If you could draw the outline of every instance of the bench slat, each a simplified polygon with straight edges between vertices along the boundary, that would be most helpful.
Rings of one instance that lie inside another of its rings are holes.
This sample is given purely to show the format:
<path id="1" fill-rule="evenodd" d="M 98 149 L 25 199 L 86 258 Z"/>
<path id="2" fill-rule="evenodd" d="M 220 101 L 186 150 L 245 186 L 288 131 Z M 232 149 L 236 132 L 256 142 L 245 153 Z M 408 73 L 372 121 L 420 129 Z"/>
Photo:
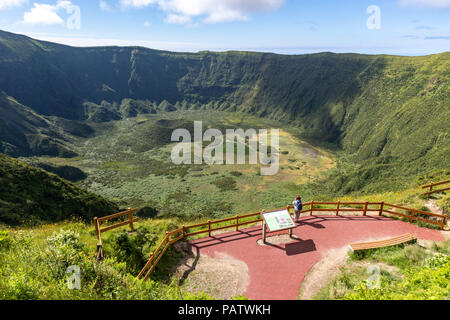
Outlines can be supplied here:
<path id="1" fill-rule="evenodd" d="M 399 236 L 387 239 L 376 241 L 368 242 L 356 243 L 350 244 L 350 248 L 354 251 L 370 249 L 379 248 L 383 247 L 396 245 L 400 244 L 414 240 L 418 239 L 417 238 L 411 234 L 405 234 Z"/>

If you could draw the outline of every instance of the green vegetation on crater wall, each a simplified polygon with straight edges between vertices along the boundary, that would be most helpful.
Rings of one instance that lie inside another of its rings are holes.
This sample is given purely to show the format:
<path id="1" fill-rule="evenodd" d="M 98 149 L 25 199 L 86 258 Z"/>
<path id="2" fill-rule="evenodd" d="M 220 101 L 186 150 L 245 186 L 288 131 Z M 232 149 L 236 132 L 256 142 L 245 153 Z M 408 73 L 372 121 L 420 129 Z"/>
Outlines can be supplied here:
<path id="1" fill-rule="evenodd" d="M 102 198 L 90 192 L 84 190 L 70 182 L 50 173 L 38 168 L 33 167 L 19 160 L 14 159 L 0 153 L 0 223 L 15 225 L 25 223 L 36 223 L 60 221 L 72 217 L 80 217 L 89 222 L 95 216 L 100 216 L 117 212 L 118 208 L 115 204 Z"/>
<path id="2" fill-rule="evenodd" d="M 449 137 L 447 121 L 450 117 L 449 97 L 450 69 L 450 53 L 419 57 L 323 53 L 308 55 L 283 55 L 249 52 L 225 52 L 175 53 L 136 47 L 123 47 L 76 48 L 39 41 L 5 32 L 0 32 L 0 73 L 5 76 L 0 79 L 0 90 L 41 114 L 96 121 L 108 121 L 147 113 L 202 109 L 239 112 L 283 121 L 299 128 L 299 134 L 305 139 L 319 143 L 329 142 L 348 155 L 354 154 L 355 161 L 362 166 L 361 170 L 371 170 L 373 159 L 381 157 L 384 161 L 381 171 L 396 174 L 394 167 L 409 169 L 407 175 L 424 172 L 430 168 L 440 169 L 448 167 Z M 140 151 L 148 146 L 139 146 Z"/>

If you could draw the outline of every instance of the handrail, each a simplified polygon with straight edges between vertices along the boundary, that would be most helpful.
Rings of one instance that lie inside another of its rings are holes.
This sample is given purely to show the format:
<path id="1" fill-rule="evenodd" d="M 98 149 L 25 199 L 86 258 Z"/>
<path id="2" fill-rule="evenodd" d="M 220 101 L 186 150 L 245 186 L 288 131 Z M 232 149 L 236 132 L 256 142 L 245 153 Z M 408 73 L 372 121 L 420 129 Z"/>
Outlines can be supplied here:
<path id="1" fill-rule="evenodd" d="M 130 225 L 131 230 L 135 229 L 133 223 L 141 220 L 138 218 L 133 218 L 133 213 L 137 212 L 140 209 L 133 209 L 129 208 L 125 211 L 124 211 L 106 216 L 98 218 L 99 217 L 94 217 L 94 224 L 98 240 L 97 247 L 97 260 L 99 261 L 103 260 L 103 255 L 102 244 L 101 233 L 126 225 Z M 127 214 L 128 218 L 126 221 L 120 222 L 104 228 L 101 228 L 101 222 L 107 221 L 124 216 Z"/>
<path id="2" fill-rule="evenodd" d="M 427 189 L 428 187 L 429 191 L 422 194 L 426 195 L 428 198 L 431 194 L 435 193 L 439 193 L 445 191 L 450 190 L 450 187 L 434 190 L 433 191 L 433 187 L 440 185 L 449 184 L 450 182 L 450 180 L 445 180 L 447 181 L 435 182 L 437 183 L 432 183 L 425 185 L 422 186 L 422 189 Z"/>
<path id="3" fill-rule="evenodd" d="M 366 216 L 367 212 L 378 212 L 378 217 L 385 213 L 401 216 L 409 219 L 410 223 L 416 220 L 438 225 L 443 229 L 446 222 L 446 215 L 442 215 L 409 208 L 382 202 L 318 202 L 312 201 L 303 204 L 303 207 L 311 207 L 308 209 L 304 209 L 300 212 L 305 213 L 309 212 L 311 216 L 315 212 L 335 212 L 337 217 L 340 212 L 363 212 L 363 216 Z M 239 220 L 259 216 L 265 212 L 269 212 L 286 209 L 293 214 L 294 206 L 288 206 L 283 208 L 238 216 L 213 221 L 209 220 L 207 222 L 189 226 L 185 226 L 171 232 L 167 232 L 165 237 L 158 247 L 151 255 L 148 261 L 140 272 L 137 278 L 141 278 L 145 274 L 144 279 L 145 281 L 154 269 L 161 258 L 170 245 L 184 238 L 207 233 L 209 237 L 213 231 L 217 231 L 235 227 L 237 232 L 240 226 L 261 222 L 263 218 L 242 222 Z M 419 214 L 441 218 L 441 222 L 424 219 L 415 215 Z M 234 223 L 229 225 L 213 228 L 212 225 L 226 222 L 233 221 Z M 336 205 L 336 208 L 314 208 L 314 205 Z M 409 214 L 406 214 L 390 210 L 387 207 L 408 211 Z M 362 207 L 361 209 L 341 207 L 344 205 L 357 205 Z M 190 229 L 200 228 L 207 227 L 206 229 L 187 233 Z M 181 232 L 183 234 L 171 240 L 170 237 Z M 379 207 L 375 209 L 368 208 L 369 204 L 370 205 Z"/>
<path id="4" fill-rule="evenodd" d="M 422 188 L 425 189 L 423 188 L 428 188 L 434 186 L 445 184 L 450 183 L 450 180 L 446 180 L 446 181 L 437 182 L 435 183 L 431 183 L 427 185 L 423 185 Z"/>

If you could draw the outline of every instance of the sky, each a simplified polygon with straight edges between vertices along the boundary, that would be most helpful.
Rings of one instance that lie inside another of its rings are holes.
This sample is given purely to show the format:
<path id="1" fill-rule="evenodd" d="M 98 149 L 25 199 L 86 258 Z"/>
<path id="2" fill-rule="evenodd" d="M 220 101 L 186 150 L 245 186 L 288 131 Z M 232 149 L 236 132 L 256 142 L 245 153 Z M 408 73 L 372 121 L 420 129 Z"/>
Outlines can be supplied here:
<path id="1" fill-rule="evenodd" d="M 273 52 L 283 54 L 299 54 L 329 51 L 338 53 L 349 52 L 372 54 L 424 55 L 450 51 L 450 0 L 216 0 L 0 0 L 0 30 L 23 34 L 34 38 L 76 46 L 102 46 L 106 45 L 139 46 L 172 51 L 195 52 L 204 50 L 221 51 L 236 50 Z"/>

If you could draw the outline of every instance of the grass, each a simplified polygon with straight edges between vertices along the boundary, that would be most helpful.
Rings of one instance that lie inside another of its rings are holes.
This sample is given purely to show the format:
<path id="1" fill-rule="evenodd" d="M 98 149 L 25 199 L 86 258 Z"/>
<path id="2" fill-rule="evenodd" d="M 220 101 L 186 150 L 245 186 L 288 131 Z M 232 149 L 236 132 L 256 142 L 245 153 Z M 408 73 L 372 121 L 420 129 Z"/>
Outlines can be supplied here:
<path id="1" fill-rule="evenodd" d="M 213 299 L 203 294 L 191 294 L 184 291 L 175 284 L 162 281 L 167 278 L 167 272 L 179 259 L 174 252 L 169 251 L 161 261 L 152 278 L 145 282 L 136 279 L 129 261 L 124 260 L 120 255 L 118 249 L 113 253 L 111 249 L 123 233 L 123 228 L 106 233 L 104 238 L 106 259 L 99 265 L 95 260 L 96 237 L 92 226 L 88 225 L 81 221 L 76 220 L 44 225 L 34 229 L 23 228 L 1 228 L 0 236 L 0 299 L 83 299 L 150 299 L 154 300 L 163 299 Z M 169 220 L 147 220 L 140 226 L 151 228 L 155 240 L 149 250 L 154 250 L 158 240 L 162 238 L 166 230 L 173 226 L 173 222 Z M 70 274 L 66 274 L 66 268 L 71 265 L 78 265 L 81 269 L 81 289 L 68 289 L 67 282 Z"/>
<path id="2" fill-rule="evenodd" d="M 415 244 L 407 244 L 369 250 L 356 254 L 352 253 L 345 266 L 341 267 L 340 273 L 321 290 L 314 295 L 313 299 L 324 300 L 359 299 L 424 299 L 428 298 L 441 299 L 448 299 L 448 289 L 445 289 L 446 283 L 441 281 L 447 277 L 448 284 L 449 251 L 450 239 L 443 242 L 435 242 L 429 247 L 425 248 Z M 380 277 L 381 289 L 369 289 L 366 281 L 369 277 L 368 266 L 378 266 L 381 271 Z"/>

